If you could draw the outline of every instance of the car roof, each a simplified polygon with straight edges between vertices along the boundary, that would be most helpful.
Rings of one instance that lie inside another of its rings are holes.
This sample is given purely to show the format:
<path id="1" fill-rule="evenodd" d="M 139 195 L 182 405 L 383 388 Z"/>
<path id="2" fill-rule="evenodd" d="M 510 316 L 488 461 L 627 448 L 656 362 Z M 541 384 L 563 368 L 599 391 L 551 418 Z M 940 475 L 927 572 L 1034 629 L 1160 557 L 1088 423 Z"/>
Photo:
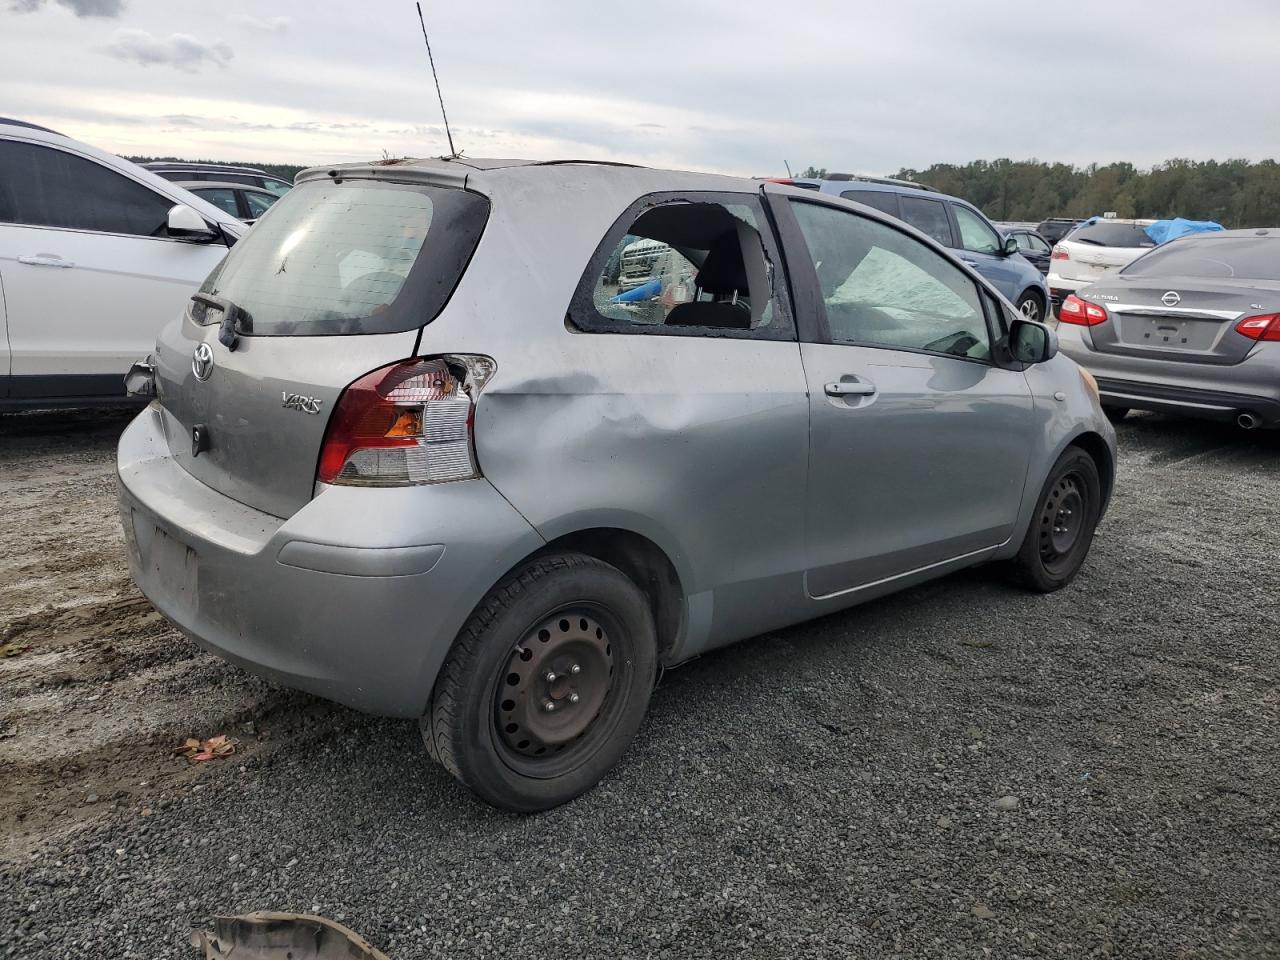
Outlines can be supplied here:
<path id="1" fill-rule="evenodd" d="M 1272 227 L 1268 228 L 1242 228 L 1186 234 L 1168 242 L 1178 242 L 1184 240 L 1208 241 L 1217 239 L 1244 238 L 1267 239 L 1280 239 L 1280 227 Z"/>
<path id="2" fill-rule="evenodd" d="M 567 159 L 557 160 L 490 159 L 463 157 L 438 157 L 434 158 L 409 158 L 338 164 L 302 170 L 295 179 L 296 184 L 346 176 L 365 179 L 407 180 L 478 189 L 482 192 L 514 190 L 519 184 L 586 183 L 610 183 L 627 186 L 640 192 L 720 191 L 758 193 L 763 182 L 745 177 L 686 171 L 667 170 L 607 161 Z"/>
<path id="3" fill-rule="evenodd" d="M 280 179 L 260 168 L 208 162 L 182 161 L 148 161 L 140 165 L 151 170 L 164 170 L 178 172 L 184 171 L 197 172 L 204 171 L 248 174 Z"/>
<path id="4" fill-rule="evenodd" d="M 32 123 L 11 118 L 0 117 L 0 126 L 11 126 L 35 130 L 60 136 L 64 136 L 61 133 L 46 127 Z"/>
<path id="5" fill-rule="evenodd" d="M 177 185 L 193 192 L 200 189 L 215 188 L 237 189 L 277 196 L 264 188 L 249 184 L 225 181 L 172 181 Z"/>

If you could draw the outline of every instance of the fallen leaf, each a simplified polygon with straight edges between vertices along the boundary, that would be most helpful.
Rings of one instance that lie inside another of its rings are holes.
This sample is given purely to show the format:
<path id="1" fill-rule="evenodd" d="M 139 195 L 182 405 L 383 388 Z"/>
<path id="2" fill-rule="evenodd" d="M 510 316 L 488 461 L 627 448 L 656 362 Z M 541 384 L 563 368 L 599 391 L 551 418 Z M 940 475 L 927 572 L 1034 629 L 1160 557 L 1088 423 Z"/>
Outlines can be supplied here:
<path id="1" fill-rule="evenodd" d="M 173 753 L 185 755 L 191 762 L 204 762 L 229 756 L 234 753 L 239 740 L 223 735 L 219 735 L 202 741 L 194 738 L 188 738 L 181 747 L 175 749 Z"/>
<path id="2" fill-rule="evenodd" d="M 0 657 L 14 657 L 30 649 L 29 646 L 12 643 L 2 643 L 0 646 Z"/>

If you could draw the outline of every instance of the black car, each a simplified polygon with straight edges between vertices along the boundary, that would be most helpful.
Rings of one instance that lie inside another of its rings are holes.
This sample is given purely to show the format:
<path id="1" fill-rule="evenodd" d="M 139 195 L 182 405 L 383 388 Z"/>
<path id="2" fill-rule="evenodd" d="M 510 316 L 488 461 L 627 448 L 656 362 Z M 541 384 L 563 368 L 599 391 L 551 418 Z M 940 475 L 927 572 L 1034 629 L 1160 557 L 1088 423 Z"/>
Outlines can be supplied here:
<path id="1" fill-rule="evenodd" d="M 1041 275 L 1047 275 L 1049 269 L 1052 249 L 1052 245 L 1038 232 L 1030 229 L 1018 228 L 1005 231 L 1006 237 L 1015 239 L 1020 254 L 1040 271 Z"/>
<path id="2" fill-rule="evenodd" d="M 1078 218 L 1048 218 L 1037 225 L 1036 232 L 1052 247 L 1068 233 L 1083 221 Z"/>

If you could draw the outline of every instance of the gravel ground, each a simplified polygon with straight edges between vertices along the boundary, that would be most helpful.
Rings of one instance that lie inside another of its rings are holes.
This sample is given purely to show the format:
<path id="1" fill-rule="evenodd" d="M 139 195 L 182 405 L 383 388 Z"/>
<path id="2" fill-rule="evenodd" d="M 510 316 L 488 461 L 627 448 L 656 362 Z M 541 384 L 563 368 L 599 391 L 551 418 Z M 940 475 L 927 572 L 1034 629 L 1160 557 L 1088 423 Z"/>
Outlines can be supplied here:
<path id="1" fill-rule="evenodd" d="M 122 415 L 0 417 L 0 642 L 25 648 L 0 660 L 0 951 L 25 958 L 192 956 L 185 933 L 215 914 L 274 909 L 320 912 L 357 929 L 395 960 L 419 957 L 1280 957 L 1280 662 L 1276 571 L 1280 437 L 1142 415 L 1120 425 L 1122 463 L 1115 501 L 1077 584 L 1049 598 L 1020 593 L 983 570 L 960 575 L 823 620 L 760 637 L 668 673 L 655 695 L 650 718 L 622 766 L 588 797 L 548 814 L 518 819 L 479 805 L 425 759 L 413 725 L 370 718 L 259 682 L 199 651 L 150 612 L 127 581 L 114 511 L 110 456 Z M 197 769 L 168 753 L 183 736 L 238 735 L 238 755 Z"/>

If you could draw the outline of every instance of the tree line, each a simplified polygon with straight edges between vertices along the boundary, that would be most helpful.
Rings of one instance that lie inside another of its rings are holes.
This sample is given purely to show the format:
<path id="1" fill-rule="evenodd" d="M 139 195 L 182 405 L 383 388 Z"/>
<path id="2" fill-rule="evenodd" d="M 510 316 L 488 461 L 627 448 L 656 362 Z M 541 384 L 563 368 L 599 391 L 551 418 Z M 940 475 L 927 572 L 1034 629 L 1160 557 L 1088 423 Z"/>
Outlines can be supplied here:
<path id="1" fill-rule="evenodd" d="M 1161 219 L 1175 216 L 1220 222 L 1227 227 L 1280 226 L 1280 163 L 1270 159 L 1255 163 L 1246 160 L 1204 161 L 1173 159 L 1141 171 L 1131 163 L 1092 164 L 1082 168 L 1066 164 L 1000 159 L 974 161 L 963 165 L 935 164 L 923 170 L 904 168 L 892 176 L 921 183 L 965 199 L 982 209 L 992 220 L 1037 222 L 1050 216 L 1083 218 L 1114 210 L 1117 216 Z M 826 169 L 810 167 L 803 176 L 824 175 Z"/>

